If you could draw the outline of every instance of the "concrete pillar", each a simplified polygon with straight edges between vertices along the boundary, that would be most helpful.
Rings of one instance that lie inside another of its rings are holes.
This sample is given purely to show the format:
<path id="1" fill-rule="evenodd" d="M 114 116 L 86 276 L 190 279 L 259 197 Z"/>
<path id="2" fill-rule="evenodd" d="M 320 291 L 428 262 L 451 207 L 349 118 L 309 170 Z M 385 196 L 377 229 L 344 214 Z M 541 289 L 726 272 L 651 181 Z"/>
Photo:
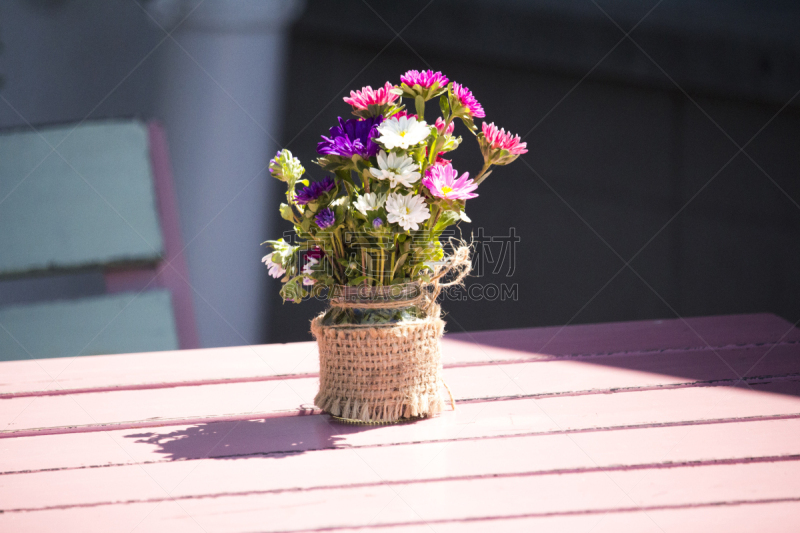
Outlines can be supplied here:
<path id="1" fill-rule="evenodd" d="M 269 312 L 265 304 L 266 268 L 259 262 L 264 253 L 259 243 L 273 237 L 267 215 L 278 206 L 279 197 L 271 197 L 267 163 L 279 148 L 280 105 L 289 25 L 302 11 L 302 0 L 206 0 L 183 21 L 163 47 L 157 115 L 165 124 L 170 146 L 184 241 L 190 274 L 201 347 L 262 343 Z M 197 5 L 197 0 L 154 0 L 147 5 L 151 13 L 168 32 Z"/>

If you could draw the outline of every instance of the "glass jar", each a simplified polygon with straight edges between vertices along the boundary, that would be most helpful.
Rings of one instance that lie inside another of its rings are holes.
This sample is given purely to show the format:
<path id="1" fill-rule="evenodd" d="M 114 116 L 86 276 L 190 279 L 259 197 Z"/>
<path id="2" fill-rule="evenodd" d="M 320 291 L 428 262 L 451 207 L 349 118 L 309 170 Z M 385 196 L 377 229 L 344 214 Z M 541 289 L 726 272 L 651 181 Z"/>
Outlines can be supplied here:
<path id="1" fill-rule="evenodd" d="M 411 283 L 383 286 L 349 286 L 335 285 L 329 296 L 330 307 L 323 316 L 321 326 L 345 325 L 366 325 L 395 324 L 422 320 L 426 318 L 424 289 L 420 281 Z"/>

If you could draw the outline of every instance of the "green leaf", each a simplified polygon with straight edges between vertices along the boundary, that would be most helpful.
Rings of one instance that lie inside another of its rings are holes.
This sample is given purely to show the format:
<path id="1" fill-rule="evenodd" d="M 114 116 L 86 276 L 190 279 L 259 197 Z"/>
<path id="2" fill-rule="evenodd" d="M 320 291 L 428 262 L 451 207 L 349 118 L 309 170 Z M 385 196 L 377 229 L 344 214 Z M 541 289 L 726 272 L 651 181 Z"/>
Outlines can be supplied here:
<path id="1" fill-rule="evenodd" d="M 395 264 L 394 271 L 393 269 L 393 274 L 396 273 L 405 262 L 409 254 L 406 252 L 400 256 Z"/>
<path id="2" fill-rule="evenodd" d="M 309 294 L 302 285 L 302 281 L 303 275 L 297 276 L 287 281 L 281 289 L 279 294 L 283 297 L 284 302 L 288 300 L 298 304 Z"/>
<path id="3" fill-rule="evenodd" d="M 440 215 L 439 219 L 436 224 L 435 229 L 436 232 L 440 232 L 448 226 L 453 224 L 457 222 L 460 217 L 458 212 L 454 211 L 445 211 Z"/>
<path id="4" fill-rule="evenodd" d="M 443 93 L 440 98 L 439 101 L 439 106 L 445 118 L 449 115 L 449 106 L 448 97 L 447 93 Z"/>
<path id="5" fill-rule="evenodd" d="M 352 178 L 351 173 L 349 169 L 339 169 L 335 171 L 335 175 L 341 180 L 354 186 L 356 186 Z"/>
<path id="6" fill-rule="evenodd" d="M 291 206 L 282 202 L 280 205 L 280 214 L 282 218 L 288 221 L 294 222 L 294 215 Z"/>
<path id="7" fill-rule="evenodd" d="M 470 116 L 461 116 L 462 121 L 467 128 L 474 134 L 472 135 L 476 135 L 477 127 L 474 123 L 474 122 Z"/>

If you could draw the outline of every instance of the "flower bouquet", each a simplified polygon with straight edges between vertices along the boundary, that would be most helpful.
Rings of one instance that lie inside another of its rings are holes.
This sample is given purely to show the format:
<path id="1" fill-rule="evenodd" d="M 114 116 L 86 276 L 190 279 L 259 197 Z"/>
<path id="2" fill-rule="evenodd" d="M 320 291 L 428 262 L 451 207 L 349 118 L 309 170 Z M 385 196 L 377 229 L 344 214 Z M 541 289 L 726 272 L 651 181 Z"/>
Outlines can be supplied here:
<path id="1" fill-rule="evenodd" d="M 440 72 L 410 70 L 400 77 L 400 85 L 387 84 L 376 90 L 368 86 L 344 98 L 357 118 L 341 119 L 319 143 L 317 164 L 331 174 L 313 183 L 301 178 L 306 170 L 288 150 L 280 150 L 268 166 L 272 175 L 287 184 L 286 203 L 280 204 L 280 215 L 294 226 L 295 241 L 266 241 L 272 252 L 262 258 L 272 276 L 283 280 L 282 299 L 298 302 L 310 295 L 327 295 L 330 309 L 312 321 L 312 331 L 320 347 L 320 388 L 315 405 L 337 417 L 365 422 L 388 422 L 433 415 L 442 410 L 440 340 L 444 325 L 436 298 L 442 287 L 460 282 L 470 269 L 469 248 L 454 244 L 445 250 L 445 230 L 469 220 L 465 212 L 466 201 L 477 196 L 476 189 L 490 175 L 492 165 L 507 165 L 528 150 L 520 138 L 483 121 L 480 132 L 473 120 L 485 117 L 484 109 L 468 88 L 450 80 Z M 485 162 L 473 179 L 467 172 L 460 175 L 446 156 L 460 146 L 463 138 L 454 134 L 457 118 L 477 140 Z M 441 113 L 432 124 L 425 121 L 426 102 L 436 99 Z M 449 273 L 455 278 L 445 284 L 442 277 Z M 403 104 L 413 102 L 414 114 Z"/>

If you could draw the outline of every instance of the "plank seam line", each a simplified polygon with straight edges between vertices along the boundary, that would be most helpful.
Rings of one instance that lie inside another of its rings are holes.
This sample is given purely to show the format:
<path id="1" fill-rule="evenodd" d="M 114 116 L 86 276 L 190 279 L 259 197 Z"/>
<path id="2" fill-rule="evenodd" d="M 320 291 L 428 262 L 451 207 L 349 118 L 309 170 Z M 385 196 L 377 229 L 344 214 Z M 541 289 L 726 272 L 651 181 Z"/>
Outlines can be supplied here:
<path id="1" fill-rule="evenodd" d="M 18 508 L 1 510 L 5 513 L 18 513 L 81 508 L 90 508 L 115 505 L 126 505 L 142 503 L 157 503 L 176 500 L 195 500 L 275 494 L 291 492 L 311 492 L 337 490 L 352 490 L 385 486 L 397 486 L 472 481 L 482 480 L 559 475 L 577 475 L 606 472 L 654 470 L 681 468 L 694 468 L 708 466 L 719 466 L 800 461 L 800 454 L 790 455 L 766 456 L 656 463 L 646 463 L 630 465 L 614 465 L 591 467 L 578 467 L 522 472 L 479 474 L 408 480 L 396 480 L 333 485 L 322 485 L 307 487 L 292 487 L 260 490 L 238 491 L 153 498 L 145 498 L 125 500 L 54 505 L 35 508 Z"/>
<path id="2" fill-rule="evenodd" d="M 448 438 L 341 446 L 326 446 L 314 448 L 278 450 L 266 452 L 255 452 L 236 454 L 225 454 L 176 459 L 168 459 L 121 463 L 110 463 L 91 465 L 8 471 L 0 472 L 0 476 L 6 475 L 78 470 L 97 468 L 110 468 L 124 466 L 154 464 L 212 459 L 235 459 L 255 457 L 287 456 L 319 451 L 344 450 L 368 448 L 375 448 L 457 442 L 462 442 L 562 435 L 580 433 L 588 433 L 652 429 L 701 425 L 778 421 L 800 419 L 800 413 L 777 415 L 762 415 L 740 418 L 726 418 L 626 425 L 531 432 L 456 438 Z"/>
<path id="3" fill-rule="evenodd" d="M 18 430 L 0 430 L 0 439 L 59 434 L 91 432 L 180 425 L 185 425 L 218 421 L 248 420 L 323 414 L 319 409 L 302 409 L 267 413 L 253 413 L 238 415 L 225 415 L 210 417 L 147 420 L 141 421 L 117 422 L 68 426 L 58 426 Z M 743 380 L 737 379 L 723 379 L 634 387 L 622 387 L 606 389 L 592 389 L 577 391 L 525 394 L 506 396 L 471 398 L 457 398 L 457 403 L 464 404 L 509 401 L 528 399 L 541 399 L 627 393 L 693 388 L 726 386 Z M 767 385 L 777 381 L 800 381 L 800 372 L 778 376 L 759 376 L 744 378 L 749 386 Z"/>
<path id="4" fill-rule="evenodd" d="M 645 386 L 623 387 L 617 387 L 605 389 L 590 389 L 575 391 L 524 394 L 492 397 L 456 398 L 457 404 L 466 404 L 527 399 L 541 399 L 623 393 L 656 391 L 661 390 L 672 390 L 690 388 L 715 387 L 722 387 L 741 382 L 745 382 L 751 386 L 767 385 L 777 381 L 798 381 L 800 373 L 792 373 L 781 375 L 759 376 L 732 379 L 706 380 Z"/>
<path id="5" fill-rule="evenodd" d="M 318 373 L 306 373 L 240 377 L 187 381 L 141 383 L 125 385 L 117 385 L 51 390 L 38 390 L 0 393 L 0 400 L 36 396 L 53 396 L 135 390 L 148 390 L 170 388 L 242 383 L 295 379 L 315 378 L 320 377 Z M 697 351 L 709 351 L 709 347 L 688 347 L 684 348 L 676 348 L 612 352 L 581 353 L 558 355 L 544 355 L 521 358 L 503 359 L 458 363 L 448 363 L 443 365 L 445 369 L 518 364 L 555 362 L 573 359 L 613 357 L 692 352 Z M 765 342 L 761 343 L 735 344 L 711 347 L 710 350 L 737 349 L 747 349 L 767 346 L 798 345 L 800 341 L 782 341 L 778 343 Z"/>
<path id="6" fill-rule="evenodd" d="M 487 522 L 502 520 L 518 520 L 531 518 L 565 517 L 570 516 L 633 513 L 651 511 L 663 511 L 701 508 L 784 503 L 799 502 L 800 497 L 780 498 L 719 501 L 688 504 L 662 505 L 600 509 L 585 509 L 570 511 L 559 511 L 535 513 L 457 518 L 433 519 L 422 521 L 396 522 L 379 524 L 338 526 L 308 529 L 272 531 L 271 533 L 315 533 L 332 532 L 345 530 L 378 529 L 386 529 L 399 527 L 422 526 L 436 524 Z"/>
<path id="7" fill-rule="evenodd" d="M 460 363 L 453 363 L 450 367 L 465 366 L 478 366 L 496 364 L 506 364 L 557 361 L 568 359 L 631 356 L 677 353 L 687 353 L 704 351 L 729 350 L 744 350 L 754 348 L 788 346 L 800 345 L 800 340 L 786 340 L 777 342 L 768 341 L 753 343 L 744 343 L 708 346 L 692 346 L 676 348 L 661 348 L 598 352 L 577 352 L 569 354 L 538 354 L 534 357 L 524 358 L 503 359 Z M 476 344 L 492 348 L 519 351 L 514 348 L 472 342 L 468 344 Z M 467 343 L 467 341 L 460 341 L 453 339 L 457 342 Z"/>
<path id="8" fill-rule="evenodd" d="M 278 411 L 270 413 L 249 413 L 237 415 L 224 415 L 207 417 L 164 419 L 150 419 L 143 421 L 112 423 L 105 423 L 86 425 L 60 426 L 19 430 L 6 430 L 0 431 L 0 439 L 54 435 L 78 433 L 85 433 L 148 428 L 183 425 L 193 425 L 205 423 L 242 421 L 253 420 L 263 420 L 275 418 L 286 418 L 296 416 L 305 416 L 322 415 L 321 411 L 317 409 L 299 409 L 290 411 Z"/>
<path id="9" fill-rule="evenodd" d="M 292 379 L 318 378 L 320 373 L 300 373 L 296 374 L 289 374 L 266 376 L 255 376 L 235 378 L 226 378 L 190 381 L 184 381 L 153 383 L 143 383 L 126 385 L 77 388 L 69 389 L 26 391 L 7 393 L 0 393 L 0 400 L 37 396 L 57 396 L 77 394 L 160 389 L 243 383 L 275 381 Z"/>

